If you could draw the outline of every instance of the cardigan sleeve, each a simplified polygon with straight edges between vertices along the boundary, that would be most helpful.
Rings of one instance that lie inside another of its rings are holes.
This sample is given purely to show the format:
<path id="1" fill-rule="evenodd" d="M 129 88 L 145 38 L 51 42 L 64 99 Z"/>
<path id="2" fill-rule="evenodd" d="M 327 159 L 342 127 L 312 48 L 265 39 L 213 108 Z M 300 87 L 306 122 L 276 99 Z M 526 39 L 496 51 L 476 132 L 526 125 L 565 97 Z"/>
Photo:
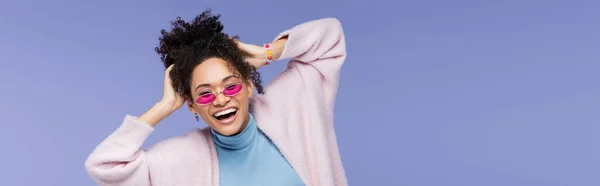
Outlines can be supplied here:
<path id="1" fill-rule="evenodd" d="M 307 22 L 296 26 L 279 34 L 275 40 L 280 39 L 284 37 L 288 37 L 284 50 L 278 60 L 292 58 L 291 65 L 298 65 L 294 63 L 308 63 L 315 68 L 321 75 L 325 76 L 327 81 L 333 81 L 337 82 L 337 78 L 341 67 L 345 60 L 346 53 L 345 36 L 340 21 L 335 18 L 324 18 Z"/>
<path id="2" fill-rule="evenodd" d="M 279 59 L 290 59 L 284 71 L 272 80 L 264 89 L 265 93 L 253 98 L 252 108 L 261 129 L 278 147 L 307 185 L 348 185 L 338 149 L 334 127 L 334 107 L 341 69 L 346 57 L 346 51 L 345 38 L 341 23 L 336 18 L 326 18 L 303 23 L 279 34 L 274 40 L 287 37 L 286 43 Z"/>
<path id="3" fill-rule="evenodd" d="M 341 68 L 346 58 L 346 51 L 345 36 L 340 21 L 335 18 L 324 18 L 303 23 L 296 26 L 279 34 L 275 39 L 276 40 L 287 37 L 287 41 L 279 60 L 291 58 L 285 70 L 268 85 L 265 90 L 265 95 L 271 103 L 275 103 L 277 107 L 292 112 L 300 107 L 315 110 L 319 110 L 332 114 L 337 91 Z M 301 98 L 303 106 L 297 104 L 292 99 L 297 100 Z M 311 103 L 303 103 L 307 101 Z"/>
<path id="4" fill-rule="evenodd" d="M 155 130 L 150 126 L 139 121 L 134 116 L 127 115 L 120 127 L 115 131 L 96 147 L 94 151 L 89 155 L 85 163 L 86 170 L 91 178 L 100 186 L 130 186 L 132 185 L 147 186 L 151 185 L 150 180 L 148 160 L 148 154 L 154 152 L 141 150 L 142 145 L 148 136 Z"/>

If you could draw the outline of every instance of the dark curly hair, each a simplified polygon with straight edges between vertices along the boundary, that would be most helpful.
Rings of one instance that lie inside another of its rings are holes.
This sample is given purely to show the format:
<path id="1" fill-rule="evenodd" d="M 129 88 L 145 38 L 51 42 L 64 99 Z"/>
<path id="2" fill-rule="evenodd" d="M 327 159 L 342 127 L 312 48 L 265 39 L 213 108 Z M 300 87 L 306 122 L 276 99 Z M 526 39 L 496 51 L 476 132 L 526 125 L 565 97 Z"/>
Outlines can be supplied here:
<path id="1" fill-rule="evenodd" d="M 248 54 L 238 48 L 235 41 L 238 37 L 232 37 L 222 32 L 224 25 L 219 21 L 220 15 L 212 15 L 210 8 L 196 17 L 193 21 L 187 22 L 178 17 L 176 20 L 171 22 L 172 29 L 169 33 L 163 29 L 161 30 L 160 45 L 154 49 L 161 56 L 161 60 L 166 68 L 175 63 L 175 65 L 170 74 L 172 80 L 173 88 L 190 101 L 192 99 L 191 90 L 191 76 L 195 67 L 210 58 L 215 57 L 225 60 L 228 64 L 231 70 L 240 74 L 242 79 L 247 81 L 251 79 L 259 94 L 263 94 L 260 75 L 256 68 L 243 59 Z"/>

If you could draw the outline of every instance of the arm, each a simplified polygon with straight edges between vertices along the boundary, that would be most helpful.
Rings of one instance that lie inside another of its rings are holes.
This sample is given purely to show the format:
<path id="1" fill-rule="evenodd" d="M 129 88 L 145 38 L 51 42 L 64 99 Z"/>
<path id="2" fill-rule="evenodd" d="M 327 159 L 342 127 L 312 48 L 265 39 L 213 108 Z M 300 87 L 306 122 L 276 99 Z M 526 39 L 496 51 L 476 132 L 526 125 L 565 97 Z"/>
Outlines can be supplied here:
<path id="1" fill-rule="evenodd" d="M 344 35 L 341 24 L 336 18 L 325 18 L 304 23 L 296 26 L 279 34 L 273 42 L 269 44 L 271 47 L 273 59 L 280 60 L 291 58 L 298 62 L 311 63 L 320 61 L 325 58 L 338 58 L 338 63 L 343 63 L 346 52 Z M 249 45 L 244 43 L 240 43 L 240 47 L 247 51 L 255 54 L 248 60 L 258 68 L 264 67 L 267 57 L 266 51 L 260 47 Z"/>
<path id="2" fill-rule="evenodd" d="M 326 18 L 303 23 L 279 34 L 272 44 L 273 46 L 273 55 L 275 59 L 280 60 L 288 58 L 294 58 L 292 59 L 299 62 L 310 63 L 319 62 L 326 58 L 338 58 L 337 63 L 343 63 L 344 60 L 340 59 L 340 57 L 344 57 L 346 53 L 344 33 L 340 22 L 334 18 Z"/>
<path id="3" fill-rule="evenodd" d="M 107 186 L 151 185 L 150 178 L 150 168 L 149 163 L 153 162 L 151 157 L 159 157 L 153 150 L 145 151 L 141 150 L 142 145 L 146 139 L 154 130 L 154 126 L 182 106 L 184 102 L 182 97 L 173 90 L 169 74 L 173 66 L 170 66 L 165 72 L 163 98 L 150 109 L 138 118 L 127 116 L 121 126 L 100 144 L 96 148 L 89 156 L 85 163 L 86 170 L 90 176 L 98 185 Z"/>
<path id="4" fill-rule="evenodd" d="M 308 185 L 348 185 L 338 149 L 334 127 L 334 108 L 341 68 L 346 58 L 345 38 L 341 24 L 337 19 L 328 18 L 308 22 L 298 25 L 280 34 L 273 43 L 273 53 L 277 59 L 291 58 L 285 70 L 266 87 L 264 96 L 256 96 L 253 107 L 258 122 L 270 123 L 261 128 L 274 141 L 287 141 L 286 145 L 279 147 L 282 152 L 295 151 L 287 155 L 293 163 L 302 163 L 295 160 L 303 159 L 310 163 L 307 167 L 297 166 L 299 175 L 312 178 Z"/>
<path id="5" fill-rule="evenodd" d="M 147 157 L 147 152 L 140 149 L 144 141 L 154 129 L 147 124 L 141 122 L 131 115 L 126 117 L 122 125 L 100 144 L 96 148 L 89 156 L 85 163 L 86 170 L 91 178 L 99 185 L 106 186 L 150 185 L 149 168 Z"/>
<path id="6" fill-rule="evenodd" d="M 279 34 L 271 44 L 274 59 L 283 60 L 281 59 L 291 58 L 285 71 L 272 81 L 266 88 L 266 97 L 273 102 L 289 102 L 289 97 L 307 96 L 306 93 L 311 95 L 305 100 L 313 102 L 329 112 L 333 112 L 333 105 L 336 97 L 341 67 L 345 60 L 346 54 L 345 38 L 341 24 L 336 18 L 326 18 L 303 23 Z"/>

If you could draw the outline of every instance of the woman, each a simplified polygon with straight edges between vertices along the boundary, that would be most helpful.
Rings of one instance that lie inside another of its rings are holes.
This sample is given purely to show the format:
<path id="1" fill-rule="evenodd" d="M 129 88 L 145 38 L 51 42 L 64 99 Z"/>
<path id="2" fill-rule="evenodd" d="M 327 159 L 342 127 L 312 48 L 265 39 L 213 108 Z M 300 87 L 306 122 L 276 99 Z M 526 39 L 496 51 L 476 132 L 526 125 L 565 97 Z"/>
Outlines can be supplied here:
<path id="1" fill-rule="evenodd" d="M 330 18 L 306 22 L 282 33 L 271 43 L 260 46 L 243 43 L 221 32 L 223 28 L 218 16 L 206 11 L 188 23 L 179 18 L 173 22 L 173 28 L 169 33 L 163 30 L 157 50 L 166 68 L 163 98 L 140 117 L 127 115 L 120 127 L 95 148 L 86 161 L 86 169 L 91 177 L 100 185 L 129 186 L 135 185 L 174 186 L 223 185 L 317 185 L 321 186 L 348 185 L 340 157 L 333 126 L 333 110 L 340 70 L 346 56 L 344 35 L 340 24 L 336 19 Z M 185 102 L 197 121 L 201 117 L 209 127 L 192 131 L 184 135 L 162 141 L 145 150 L 140 149 L 144 141 L 152 132 L 156 124 L 183 106 Z M 273 60 L 291 58 L 285 71 L 263 90 L 257 69 L 266 66 Z M 255 88 L 259 94 L 253 96 Z"/>

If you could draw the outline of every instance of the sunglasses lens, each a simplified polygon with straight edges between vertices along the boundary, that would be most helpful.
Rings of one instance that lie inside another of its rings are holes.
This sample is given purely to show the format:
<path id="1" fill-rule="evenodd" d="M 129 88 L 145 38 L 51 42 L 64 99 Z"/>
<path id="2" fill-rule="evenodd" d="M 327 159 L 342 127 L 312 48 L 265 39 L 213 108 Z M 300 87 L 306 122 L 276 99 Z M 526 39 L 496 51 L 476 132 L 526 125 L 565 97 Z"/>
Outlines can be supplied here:
<path id="1" fill-rule="evenodd" d="M 201 104 L 208 104 L 212 102 L 215 98 L 215 95 L 211 93 L 212 94 L 205 94 L 197 98 L 196 103 Z"/>
<path id="2" fill-rule="evenodd" d="M 235 85 L 231 85 L 227 87 L 223 90 L 223 94 L 227 96 L 231 96 L 236 94 L 240 92 L 242 89 L 242 85 L 240 84 L 233 84 Z"/>

